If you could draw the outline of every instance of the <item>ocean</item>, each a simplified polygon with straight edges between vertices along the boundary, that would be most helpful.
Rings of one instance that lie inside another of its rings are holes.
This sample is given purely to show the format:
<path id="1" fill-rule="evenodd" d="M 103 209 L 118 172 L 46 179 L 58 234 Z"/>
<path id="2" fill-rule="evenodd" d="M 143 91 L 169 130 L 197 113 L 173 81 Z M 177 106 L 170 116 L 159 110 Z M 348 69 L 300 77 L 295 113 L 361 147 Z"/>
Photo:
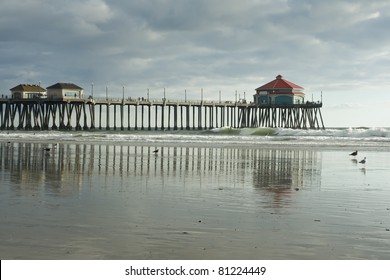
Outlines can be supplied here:
<path id="1" fill-rule="evenodd" d="M 2 259 L 192 259 L 389 259 L 390 252 L 390 128 L 332 128 L 324 130 L 301 130 L 270 128 L 235 129 L 227 127 L 213 130 L 165 131 L 98 131 L 0 131 L 0 255 Z M 358 156 L 348 155 L 357 150 Z M 365 157 L 367 162 L 359 163 Z"/>

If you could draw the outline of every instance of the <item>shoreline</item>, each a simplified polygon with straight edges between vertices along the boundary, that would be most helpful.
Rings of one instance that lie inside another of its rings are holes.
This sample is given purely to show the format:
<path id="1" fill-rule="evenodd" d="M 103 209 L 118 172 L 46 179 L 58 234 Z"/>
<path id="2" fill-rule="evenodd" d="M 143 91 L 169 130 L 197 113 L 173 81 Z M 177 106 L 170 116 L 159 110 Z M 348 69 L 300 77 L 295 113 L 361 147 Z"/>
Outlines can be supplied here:
<path id="1" fill-rule="evenodd" d="M 382 143 L 370 143 L 370 145 L 358 143 L 352 141 L 342 144 L 317 143 L 308 141 L 304 142 L 282 141 L 273 140 L 269 141 L 264 141 L 257 143 L 250 143 L 237 141 L 221 142 L 207 142 L 203 141 L 195 142 L 190 142 L 185 140 L 179 141 L 169 141 L 169 139 L 154 140 L 150 142 L 146 142 L 142 139 L 138 140 L 121 140 L 117 141 L 109 140 L 89 140 L 91 141 L 83 140 L 69 139 L 65 140 L 57 139 L 23 139 L 12 138 L 8 139 L 0 139 L 0 143 L 7 144 L 34 144 L 51 145 L 55 144 L 72 145 L 93 145 L 97 146 L 101 145 L 110 146 L 128 146 L 161 147 L 199 148 L 239 149 L 265 149 L 270 150 L 274 149 L 279 150 L 299 150 L 322 151 L 341 151 L 352 152 L 353 150 L 385 152 L 389 152 L 389 147 L 387 146 L 379 145 Z"/>

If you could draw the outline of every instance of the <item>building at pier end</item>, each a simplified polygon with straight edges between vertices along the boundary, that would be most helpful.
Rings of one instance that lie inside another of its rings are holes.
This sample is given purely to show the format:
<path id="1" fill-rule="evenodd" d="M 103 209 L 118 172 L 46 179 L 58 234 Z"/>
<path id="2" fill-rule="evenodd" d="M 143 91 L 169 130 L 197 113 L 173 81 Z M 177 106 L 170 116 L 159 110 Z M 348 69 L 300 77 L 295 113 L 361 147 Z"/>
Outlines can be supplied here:
<path id="1" fill-rule="evenodd" d="M 304 88 L 289 81 L 284 79 L 282 75 L 278 75 L 275 79 L 255 89 L 256 93 L 254 96 L 254 101 L 255 105 L 259 106 L 264 105 L 283 105 L 304 104 L 305 100 Z"/>

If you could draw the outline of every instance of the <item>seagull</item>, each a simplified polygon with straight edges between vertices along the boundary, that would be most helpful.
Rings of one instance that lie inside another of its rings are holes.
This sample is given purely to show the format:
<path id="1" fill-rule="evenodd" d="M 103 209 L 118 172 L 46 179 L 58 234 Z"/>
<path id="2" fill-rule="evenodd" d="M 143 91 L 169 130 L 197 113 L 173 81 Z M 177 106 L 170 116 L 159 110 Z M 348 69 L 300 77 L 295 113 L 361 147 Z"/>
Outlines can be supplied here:
<path id="1" fill-rule="evenodd" d="M 356 156 L 358 153 L 357 149 L 355 152 L 350 153 L 351 156 Z"/>
<path id="2" fill-rule="evenodd" d="M 365 158 L 358 162 L 364 164 L 366 163 L 366 157 L 363 157 Z"/>
<path id="3" fill-rule="evenodd" d="M 157 154 L 159 150 L 160 149 L 156 149 L 152 152 L 156 154 Z"/>

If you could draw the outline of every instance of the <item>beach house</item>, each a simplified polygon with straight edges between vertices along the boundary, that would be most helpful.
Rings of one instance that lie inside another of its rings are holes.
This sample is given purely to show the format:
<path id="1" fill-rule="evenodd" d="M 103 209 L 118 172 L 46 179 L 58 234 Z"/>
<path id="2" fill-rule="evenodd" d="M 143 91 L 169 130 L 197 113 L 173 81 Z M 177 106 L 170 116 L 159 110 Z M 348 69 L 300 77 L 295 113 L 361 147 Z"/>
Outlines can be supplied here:
<path id="1" fill-rule="evenodd" d="M 304 91 L 303 93 L 304 88 L 289 81 L 285 79 L 283 79 L 282 75 L 277 75 L 276 79 L 261 86 L 256 89 L 256 93 L 254 96 L 254 103 L 259 106 L 270 105 L 282 105 L 303 104 L 305 96 Z"/>
<path id="2" fill-rule="evenodd" d="M 24 99 L 41 98 L 45 98 L 46 96 L 46 89 L 42 88 L 40 85 L 24 84 L 18 84 L 20 85 L 14 87 L 10 89 L 11 93 L 12 99 Z"/>
<path id="3" fill-rule="evenodd" d="M 50 99 L 59 100 L 82 99 L 83 97 L 83 88 L 80 87 L 72 83 L 57 83 L 48 87 L 47 88 L 47 98 Z"/>

